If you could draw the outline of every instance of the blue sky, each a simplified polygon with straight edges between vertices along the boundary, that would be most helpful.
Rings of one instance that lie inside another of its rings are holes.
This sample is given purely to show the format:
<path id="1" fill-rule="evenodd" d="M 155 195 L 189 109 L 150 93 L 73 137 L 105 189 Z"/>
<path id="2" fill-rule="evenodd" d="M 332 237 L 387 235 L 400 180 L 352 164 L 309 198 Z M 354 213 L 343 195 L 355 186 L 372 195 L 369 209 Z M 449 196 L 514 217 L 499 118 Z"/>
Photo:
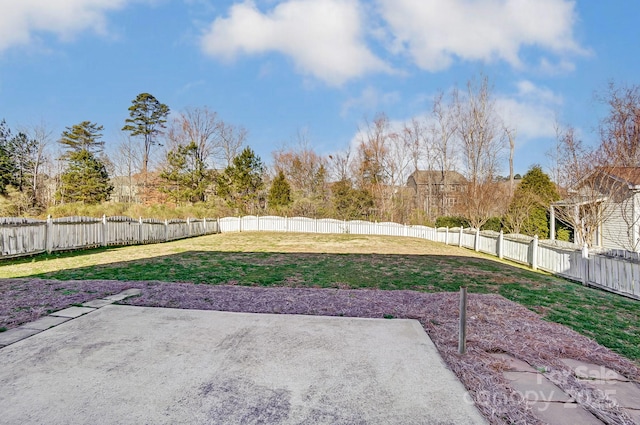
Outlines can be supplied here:
<path id="1" fill-rule="evenodd" d="M 260 0 L 249 1 L 195 0 L 0 0 L 0 116 L 13 128 L 46 122 L 56 139 L 65 127 L 87 120 L 103 125 L 107 149 L 115 149 L 130 103 L 139 92 L 150 92 L 176 112 L 188 107 L 209 107 L 226 121 L 248 129 L 247 143 L 268 163 L 272 151 L 294 141 L 298 132 L 305 131 L 317 153 L 328 154 L 348 147 L 365 119 L 383 111 L 395 123 L 426 115 L 435 92 L 464 87 L 469 79 L 485 73 L 493 84 L 496 105 L 518 134 L 515 158 L 516 172 L 524 173 L 533 163 L 549 164 L 545 154 L 554 143 L 554 121 L 575 125 L 585 142 L 596 143 L 595 128 L 606 110 L 594 100 L 594 92 L 603 91 L 610 79 L 622 84 L 638 84 L 640 28 L 637 24 L 640 3 L 627 1 L 511 0 Z"/>

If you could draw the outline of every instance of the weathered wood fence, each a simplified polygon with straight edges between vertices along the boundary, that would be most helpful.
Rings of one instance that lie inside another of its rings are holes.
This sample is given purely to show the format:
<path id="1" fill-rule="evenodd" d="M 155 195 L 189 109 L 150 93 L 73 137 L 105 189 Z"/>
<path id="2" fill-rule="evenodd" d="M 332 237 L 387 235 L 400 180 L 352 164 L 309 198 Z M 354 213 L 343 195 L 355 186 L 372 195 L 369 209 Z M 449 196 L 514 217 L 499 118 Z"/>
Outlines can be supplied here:
<path id="1" fill-rule="evenodd" d="M 0 259 L 40 253 L 103 246 L 154 243 L 220 232 L 260 231 L 401 236 L 419 238 L 470 249 L 519 263 L 593 286 L 640 300 L 640 262 L 636 254 L 623 256 L 618 252 L 611 255 L 590 252 L 585 248 L 567 242 L 544 240 L 528 236 L 458 228 L 433 228 L 425 226 L 412 226 L 389 222 L 348 221 L 331 219 L 313 219 L 301 217 L 253 216 L 214 219 L 195 219 L 162 221 L 150 219 L 134 219 L 127 217 L 105 217 L 101 219 L 86 217 L 72 217 L 56 219 L 38 220 L 19 218 L 0 218 Z"/>
<path id="2" fill-rule="evenodd" d="M 10 258 L 46 252 L 81 249 L 102 246 L 126 245 L 152 243 L 156 243 L 219 232 L 217 219 L 158 220 L 152 219 L 135 219 L 128 217 L 116 216 L 99 218 L 85 217 L 71 217 L 42 220 L 19 218 L 0 218 L 0 258 Z"/>

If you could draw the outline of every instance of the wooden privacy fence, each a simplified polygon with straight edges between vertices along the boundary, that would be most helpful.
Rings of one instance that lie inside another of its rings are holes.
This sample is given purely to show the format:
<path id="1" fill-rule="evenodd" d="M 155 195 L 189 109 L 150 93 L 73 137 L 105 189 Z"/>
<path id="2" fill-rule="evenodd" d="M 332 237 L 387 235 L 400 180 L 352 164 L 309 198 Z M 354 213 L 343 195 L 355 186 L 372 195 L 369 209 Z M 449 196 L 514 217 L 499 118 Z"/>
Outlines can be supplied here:
<path id="1" fill-rule="evenodd" d="M 84 217 L 71 217 L 41 220 L 18 218 L 0 218 L 0 258 L 8 258 L 47 252 L 81 249 L 100 246 L 125 245 L 155 243 L 219 232 L 217 219 L 196 219 L 176 220 L 134 219 L 129 217 L 117 216 L 100 218 Z"/>
<path id="2" fill-rule="evenodd" d="M 56 219 L 38 220 L 19 218 L 0 218 L 0 259 L 52 251 L 79 249 L 100 246 L 154 243 L 220 232 L 260 231 L 376 235 L 414 237 L 466 248 L 492 255 L 613 292 L 640 299 L 640 262 L 637 255 L 608 255 L 593 253 L 574 244 L 560 241 L 540 240 L 536 237 L 459 228 L 433 228 L 426 226 L 411 226 L 388 222 L 349 221 L 332 219 L 313 219 L 301 217 L 253 216 L 213 219 L 195 219 L 162 221 L 151 219 L 134 219 L 127 217 L 105 217 L 101 219 L 86 217 L 72 217 Z"/>

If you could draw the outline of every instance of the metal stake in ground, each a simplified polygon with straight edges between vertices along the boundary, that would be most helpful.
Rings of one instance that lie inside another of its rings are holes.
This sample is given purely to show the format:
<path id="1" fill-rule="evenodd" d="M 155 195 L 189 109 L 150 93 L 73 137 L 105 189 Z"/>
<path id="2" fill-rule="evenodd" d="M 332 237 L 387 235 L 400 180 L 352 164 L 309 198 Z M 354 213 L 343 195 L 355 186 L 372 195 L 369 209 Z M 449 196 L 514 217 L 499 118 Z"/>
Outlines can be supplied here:
<path id="1" fill-rule="evenodd" d="M 458 348 L 459 354 L 466 354 L 466 321 L 467 299 L 467 288 L 461 285 L 460 290 L 460 304 L 459 311 L 460 309 L 459 318 L 459 344 Z"/>

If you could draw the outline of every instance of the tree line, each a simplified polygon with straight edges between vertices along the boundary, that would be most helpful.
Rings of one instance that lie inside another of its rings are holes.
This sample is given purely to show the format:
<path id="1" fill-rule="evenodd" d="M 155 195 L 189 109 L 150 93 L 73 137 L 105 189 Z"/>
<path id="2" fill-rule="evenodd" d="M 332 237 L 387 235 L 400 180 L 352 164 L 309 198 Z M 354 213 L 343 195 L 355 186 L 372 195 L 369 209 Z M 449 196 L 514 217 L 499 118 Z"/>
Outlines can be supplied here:
<path id="1" fill-rule="evenodd" d="M 548 237 L 549 205 L 568 195 L 568 190 L 598 166 L 639 166 L 640 100 L 637 87 L 622 87 L 612 84 L 601 98 L 610 110 L 599 126 L 600 146 L 588 149 L 570 126 L 559 126 L 556 145 L 550 155 L 554 165 L 549 176 L 536 164 L 520 179 L 516 179 L 512 165 L 518 129 L 509 127 L 498 112 L 489 79 L 483 76 L 469 80 L 464 88 L 434 95 L 429 113 L 402 123 L 394 123 L 382 112 L 360 126 L 355 144 L 327 156 L 315 152 L 308 134 L 301 130 L 291 143 L 273 152 L 272 164 L 269 168 L 247 143 L 247 130 L 229 123 L 208 107 L 191 107 L 169 117 L 170 108 L 148 93 L 141 93 L 132 101 L 116 148 L 106 153 L 101 124 L 85 120 L 64 130 L 52 148 L 53 135 L 42 125 L 13 131 L 4 121 L 0 125 L 0 208 L 2 215 L 39 215 L 53 205 L 74 203 L 97 204 L 110 200 L 131 204 L 204 205 L 216 215 L 274 213 L 293 216 L 327 217 L 466 226 L 498 229 Z M 407 179 L 417 170 L 427 171 L 428 181 L 421 181 L 425 197 L 432 200 L 428 205 L 417 202 L 417 193 L 407 187 Z M 560 234 L 565 239 L 578 217 L 558 209 Z M 465 179 L 458 195 L 452 193 L 454 171 Z"/>

